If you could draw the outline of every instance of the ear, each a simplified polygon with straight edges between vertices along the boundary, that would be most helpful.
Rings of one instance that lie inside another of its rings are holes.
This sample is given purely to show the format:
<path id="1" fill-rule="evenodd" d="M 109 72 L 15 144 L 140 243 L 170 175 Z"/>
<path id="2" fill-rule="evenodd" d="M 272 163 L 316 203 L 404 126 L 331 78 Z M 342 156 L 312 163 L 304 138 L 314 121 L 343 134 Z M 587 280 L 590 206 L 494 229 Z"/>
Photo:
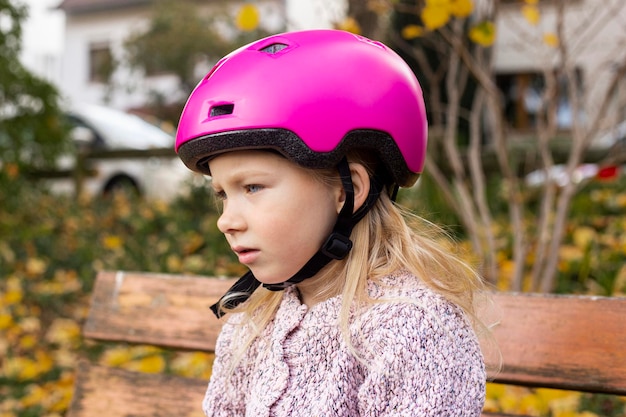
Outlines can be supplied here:
<path id="1" fill-rule="evenodd" d="M 367 198 L 370 190 L 370 178 L 367 170 L 361 163 L 351 162 L 349 164 L 351 175 L 354 191 L 354 213 L 363 205 Z"/>
<path id="2" fill-rule="evenodd" d="M 354 194 L 354 205 L 353 212 L 356 212 L 364 203 L 369 193 L 370 187 L 370 178 L 367 170 L 362 164 L 355 162 L 349 162 L 349 165 Z M 340 212 L 345 202 L 345 191 L 341 185 L 341 183 L 338 183 L 337 192 L 337 213 Z"/>

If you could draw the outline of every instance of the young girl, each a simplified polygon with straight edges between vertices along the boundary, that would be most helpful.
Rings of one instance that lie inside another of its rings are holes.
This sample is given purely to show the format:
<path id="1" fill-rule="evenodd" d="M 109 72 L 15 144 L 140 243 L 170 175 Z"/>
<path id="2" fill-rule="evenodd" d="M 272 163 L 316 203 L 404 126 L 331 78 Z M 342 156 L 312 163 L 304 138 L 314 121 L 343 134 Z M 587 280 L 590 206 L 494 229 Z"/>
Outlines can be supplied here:
<path id="1" fill-rule="evenodd" d="M 398 186 L 409 187 L 415 183 L 424 164 L 427 125 L 421 88 L 407 64 L 384 44 L 342 31 L 318 30 L 287 33 L 263 39 L 238 49 L 219 61 L 192 93 L 181 116 L 176 145 L 180 157 L 189 168 L 210 175 L 215 193 L 224 207 L 217 224 L 238 257 L 250 270 L 213 308 L 218 317 L 227 317 L 216 347 L 216 359 L 203 406 L 206 416 L 480 416 L 485 393 L 485 369 L 475 333 L 474 296 L 481 288 L 481 279 L 470 267 L 449 252 L 434 227 L 414 217 L 415 229 L 408 226 L 410 216 L 392 203 Z"/>

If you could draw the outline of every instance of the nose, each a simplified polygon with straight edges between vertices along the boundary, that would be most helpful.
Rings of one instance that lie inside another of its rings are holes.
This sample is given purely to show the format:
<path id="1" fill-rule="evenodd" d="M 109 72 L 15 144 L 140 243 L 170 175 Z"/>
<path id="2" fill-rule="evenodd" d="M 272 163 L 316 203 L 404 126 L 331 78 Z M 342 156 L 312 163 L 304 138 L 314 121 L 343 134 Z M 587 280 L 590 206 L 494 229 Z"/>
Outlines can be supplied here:
<path id="1" fill-rule="evenodd" d="M 244 217 L 234 204 L 229 204 L 226 200 L 224 203 L 222 212 L 217 221 L 217 226 L 221 233 L 226 234 L 231 234 L 235 232 L 245 230 L 245 224 Z"/>

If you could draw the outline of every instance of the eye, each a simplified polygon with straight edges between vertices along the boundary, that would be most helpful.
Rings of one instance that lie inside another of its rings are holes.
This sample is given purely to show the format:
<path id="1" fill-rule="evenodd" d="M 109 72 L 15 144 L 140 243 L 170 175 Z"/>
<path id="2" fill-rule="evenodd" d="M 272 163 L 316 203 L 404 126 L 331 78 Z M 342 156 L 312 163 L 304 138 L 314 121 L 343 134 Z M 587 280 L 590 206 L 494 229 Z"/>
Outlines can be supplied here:
<path id="1" fill-rule="evenodd" d="M 216 199 L 221 201 L 226 200 L 227 196 L 225 192 L 222 190 L 217 190 L 215 189 L 214 188 L 213 193 Z"/>
<path id="2" fill-rule="evenodd" d="M 256 193 L 260 191 L 264 188 L 262 185 L 256 184 L 250 184 L 245 186 L 246 192 L 250 193 L 251 194 Z"/>

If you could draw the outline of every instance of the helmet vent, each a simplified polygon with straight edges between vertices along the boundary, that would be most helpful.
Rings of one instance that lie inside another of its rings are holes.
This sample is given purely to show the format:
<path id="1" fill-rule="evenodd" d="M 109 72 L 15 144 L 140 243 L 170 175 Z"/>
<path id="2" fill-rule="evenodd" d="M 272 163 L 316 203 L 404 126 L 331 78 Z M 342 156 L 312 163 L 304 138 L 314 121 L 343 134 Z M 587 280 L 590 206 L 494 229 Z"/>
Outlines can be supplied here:
<path id="1" fill-rule="evenodd" d="M 284 49 L 288 47 L 288 45 L 281 43 L 273 43 L 259 50 L 263 52 L 270 54 L 275 54 Z"/>
<path id="2" fill-rule="evenodd" d="M 232 114 L 234 109 L 234 104 L 230 103 L 232 104 L 224 104 L 215 106 L 210 109 L 209 117 L 213 117 Z"/>

